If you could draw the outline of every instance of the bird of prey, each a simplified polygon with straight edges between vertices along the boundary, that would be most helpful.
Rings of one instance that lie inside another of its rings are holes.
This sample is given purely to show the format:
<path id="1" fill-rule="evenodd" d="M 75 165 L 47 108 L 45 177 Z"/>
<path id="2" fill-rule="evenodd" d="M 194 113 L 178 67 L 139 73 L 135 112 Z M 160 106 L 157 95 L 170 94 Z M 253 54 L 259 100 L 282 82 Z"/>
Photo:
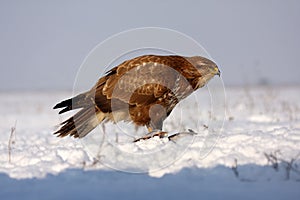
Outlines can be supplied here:
<path id="1" fill-rule="evenodd" d="M 216 75 L 220 75 L 220 71 L 217 65 L 212 61 L 204 57 L 199 56 L 187 57 L 176 55 L 144 55 L 126 61 L 110 70 L 102 77 L 97 82 L 89 91 L 80 94 L 72 98 L 63 101 L 54 106 L 54 109 L 61 108 L 59 114 L 72 110 L 78 109 L 77 113 L 60 124 L 60 128 L 54 133 L 61 137 L 69 135 L 77 138 L 81 138 L 85 136 L 101 123 L 105 123 L 109 121 L 116 123 L 119 121 L 133 122 L 136 126 L 146 126 L 149 132 L 156 130 L 162 130 L 163 122 L 170 114 L 175 106 L 182 100 L 199 88 L 203 87 L 210 79 Z"/>

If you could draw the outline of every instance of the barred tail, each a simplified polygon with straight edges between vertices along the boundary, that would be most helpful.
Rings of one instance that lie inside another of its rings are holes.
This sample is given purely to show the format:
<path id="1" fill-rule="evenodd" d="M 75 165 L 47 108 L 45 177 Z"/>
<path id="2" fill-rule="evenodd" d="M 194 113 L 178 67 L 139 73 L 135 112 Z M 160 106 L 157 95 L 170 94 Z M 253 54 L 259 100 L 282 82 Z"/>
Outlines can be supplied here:
<path id="1" fill-rule="evenodd" d="M 58 137 L 64 137 L 68 135 L 72 136 L 76 138 L 81 138 L 85 136 L 91 131 L 100 123 L 105 119 L 106 115 L 106 114 L 100 111 L 95 111 L 95 109 L 93 108 L 84 108 L 78 112 L 72 117 L 61 123 L 61 125 L 60 129 L 53 134 L 57 134 Z"/>
<path id="2" fill-rule="evenodd" d="M 74 97 L 63 101 L 57 104 L 53 107 L 53 109 L 64 108 L 58 113 L 61 114 L 68 111 L 75 109 L 87 107 L 93 106 L 94 104 L 93 97 L 92 99 L 89 92 L 87 92 L 78 95 Z"/>
<path id="3" fill-rule="evenodd" d="M 52 109 L 62 108 L 59 114 L 75 109 L 81 109 L 73 116 L 66 120 L 59 125 L 61 125 L 60 129 L 55 132 L 59 137 L 63 137 L 68 135 L 72 136 L 76 138 L 81 138 L 88 134 L 91 131 L 100 123 L 104 120 L 107 115 L 99 110 L 96 106 L 93 99 L 91 96 L 90 92 L 86 92 L 78 95 L 74 97 L 63 101 L 55 105 Z"/>

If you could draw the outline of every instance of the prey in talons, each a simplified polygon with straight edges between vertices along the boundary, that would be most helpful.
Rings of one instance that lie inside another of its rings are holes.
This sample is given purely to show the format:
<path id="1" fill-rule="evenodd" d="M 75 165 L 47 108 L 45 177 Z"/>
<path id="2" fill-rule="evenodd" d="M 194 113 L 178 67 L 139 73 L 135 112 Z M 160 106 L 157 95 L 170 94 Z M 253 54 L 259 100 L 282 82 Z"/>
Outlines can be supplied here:
<path id="1" fill-rule="evenodd" d="M 188 129 L 188 132 L 180 132 L 169 135 L 169 133 L 164 131 L 154 131 L 140 138 L 134 140 L 133 142 L 138 142 L 144 140 L 148 140 L 154 137 L 165 138 L 166 138 L 170 141 L 174 142 L 178 140 L 178 139 L 187 136 L 195 135 L 199 134 L 195 132 L 191 129 Z"/>

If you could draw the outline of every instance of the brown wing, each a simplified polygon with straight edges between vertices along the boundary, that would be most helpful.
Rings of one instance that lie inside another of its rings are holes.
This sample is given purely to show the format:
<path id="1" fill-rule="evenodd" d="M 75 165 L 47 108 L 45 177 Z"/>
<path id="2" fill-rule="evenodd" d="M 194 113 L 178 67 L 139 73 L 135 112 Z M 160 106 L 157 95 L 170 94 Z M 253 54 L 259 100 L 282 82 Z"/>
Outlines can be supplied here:
<path id="1" fill-rule="evenodd" d="M 107 75 L 99 80 L 96 87 L 95 96 L 95 101 L 101 110 L 105 107 L 109 107 L 108 104 L 111 104 L 111 99 L 116 100 L 116 106 L 118 103 L 126 103 L 130 105 L 147 105 L 156 101 L 166 93 L 174 88 L 178 79 L 182 75 L 175 69 L 182 64 L 174 59 L 174 56 L 156 56 L 148 55 L 146 56 L 142 56 L 125 62 L 109 71 Z M 184 58 L 176 56 L 180 62 Z"/>

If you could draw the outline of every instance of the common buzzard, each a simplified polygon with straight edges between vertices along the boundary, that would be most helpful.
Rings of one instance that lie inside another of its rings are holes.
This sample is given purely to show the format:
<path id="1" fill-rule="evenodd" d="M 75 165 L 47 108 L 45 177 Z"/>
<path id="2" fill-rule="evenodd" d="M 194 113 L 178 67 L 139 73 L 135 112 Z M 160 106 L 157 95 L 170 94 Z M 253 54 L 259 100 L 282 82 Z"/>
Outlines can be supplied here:
<path id="1" fill-rule="evenodd" d="M 84 137 L 98 125 L 105 122 L 110 121 L 114 122 L 123 121 L 133 122 L 136 126 L 146 126 L 149 132 L 156 130 L 162 130 L 163 122 L 171 113 L 176 104 L 196 90 L 202 87 L 215 75 L 220 75 L 220 71 L 214 62 L 206 58 L 200 56 L 188 57 L 173 55 L 164 56 L 160 55 L 143 55 L 124 62 L 110 70 L 102 77 L 98 81 L 90 90 L 74 97 L 63 101 L 54 106 L 54 109 L 61 108 L 59 114 L 76 109 L 80 109 L 76 114 L 60 124 L 62 126 L 54 133 L 61 137 L 69 135 L 78 138 Z"/>

